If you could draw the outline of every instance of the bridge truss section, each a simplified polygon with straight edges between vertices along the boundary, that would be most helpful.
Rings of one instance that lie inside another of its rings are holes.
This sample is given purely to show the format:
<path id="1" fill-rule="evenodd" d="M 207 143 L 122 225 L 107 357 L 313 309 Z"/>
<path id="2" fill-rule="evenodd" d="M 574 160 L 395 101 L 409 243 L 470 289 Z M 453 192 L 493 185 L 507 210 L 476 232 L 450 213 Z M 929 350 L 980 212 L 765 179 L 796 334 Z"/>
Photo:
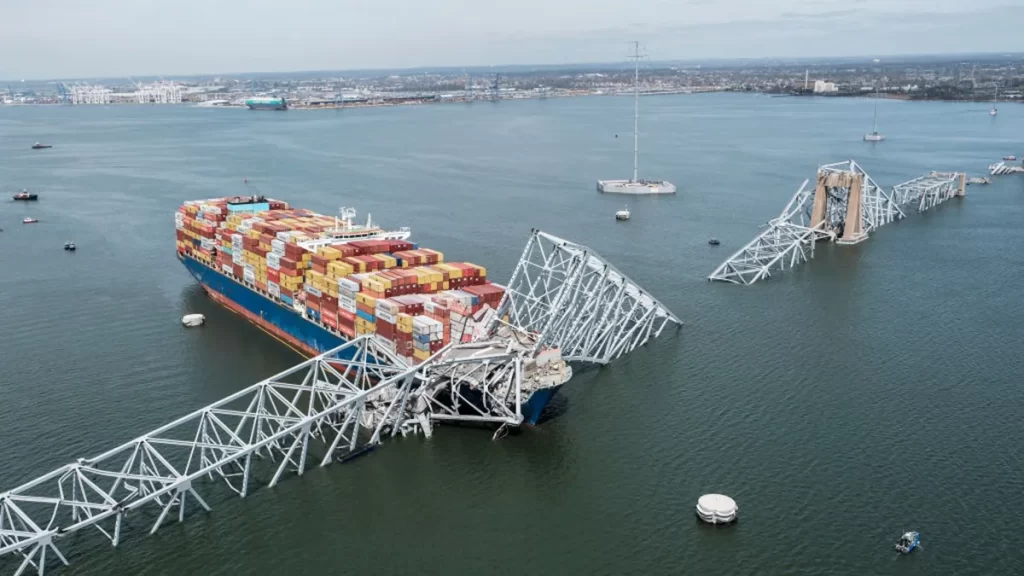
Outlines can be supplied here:
<path id="1" fill-rule="evenodd" d="M 558 348 L 566 361 L 606 364 L 632 351 L 658 336 L 670 325 L 681 327 L 682 321 L 659 301 L 594 251 L 589 248 L 535 229 L 514 271 L 505 293 L 485 333 L 490 338 L 500 326 L 508 326 L 516 336 L 527 335 L 532 341 L 532 349 Z"/>
<path id="2" fill-rule="evenodd" d="M 43 575 L 48 562 L 69 563 L 57 544 L 79 531 L 95 530 L 116 546 L 121 542 L 126 516 L 153 521 L 148 532 L 155 533 L 173 513 L 183 522 L 188 507 L 210 510 L 203 488 L 213 488 L 205 480 L 214 480 L 244 498 L 259 480 L 272 487 L 287 473 L 302 475 L 311 459 L 324 466 L 337 459 L 348 458 L 379 443 L 383 433 L 393 435 L 402 427 L 403 410 L 415 381 L 415 369 L 406 367 L 369 336 L 363 336 L 288 370 L 242 390 L 98 456 L 81 459 L 0 494 L 0 567 L 12 559 L 18 575 L 32 569 Z"/>
<path id="3" fill-rule="evenodd" d="M 837 243 L 855 243 L 867 238 L 870 233 L 884 225 L 905 217 L 904 213 L 894 198 L 892 193 L 879 186 L 854 160 L 824 165 L 819 168 L 815 202 L 820 202 L 820 193 L 823 189 L 825 196 L 825 211 L 826 227 L 837 232 Z M 859 224 L 855 221 L 851 222 L 851 218 L 855 218 L 859 211 Z"/>
<path id="4" fill-rule="evenodd" d="M 772 272 L 791 268 L 812 258 L 816 242 L 823 239 L 835 239 L 835 233 L 825 230 L 824 221 L 813 226 L 809 225 L 810 207 L 814 197 L 814 189 L 808 189 L 806 179 L 779 216 L 769 221 L 765 230 L 723 263 L 709 276 L 709 280 L 748 284 L 770 277 Z"/>
<path id="5" fill-rule="evenodd" d="M 710 274 L 707 279 L 748 285 L 770 277 L 772 273 L 794 267 L 812 258 L 816 242 L 827 239 L 844 244 L 853 244 L 864 240 L 872 230 L 905 216 L 891 193 L 885 192 L 854 160 L 820 166 L 814 187 L 810 188 L 806 179 L 778 217 L 769 221 L 766 228 L 749 243 L 731 256 Z"/>
<path id="6" fill-rule="evenodd" d="M 963 195 L 966 178 L 966 174 L 951 172 L 931 172 L 931 173 L 897 185 L 893 189 L 893 193 L 896 200 L 901 206 L 914 206 L 918 212 L 924 212 L 954 197 Z"/>

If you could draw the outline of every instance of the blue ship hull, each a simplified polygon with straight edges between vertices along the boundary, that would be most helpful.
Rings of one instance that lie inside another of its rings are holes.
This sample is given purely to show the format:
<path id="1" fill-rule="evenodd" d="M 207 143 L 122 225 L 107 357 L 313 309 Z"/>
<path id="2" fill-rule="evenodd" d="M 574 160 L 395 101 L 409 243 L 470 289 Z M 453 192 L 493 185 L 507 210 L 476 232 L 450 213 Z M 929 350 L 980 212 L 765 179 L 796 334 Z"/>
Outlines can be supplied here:
<path id="1" fill-rule="evenodd" d="M 302 316 L 293 309 L 264 296 L 232 278 L 186 255 L 179 254 L 179 258 L 189 272 L 214 300 L 241 315 L 274 337 L 305 356 L 315 356 L 344 344 L 347 339 Z M 536 425 L 544 409 L 561 386 L 536 390 L 521 406 L 525 424 Z"/>

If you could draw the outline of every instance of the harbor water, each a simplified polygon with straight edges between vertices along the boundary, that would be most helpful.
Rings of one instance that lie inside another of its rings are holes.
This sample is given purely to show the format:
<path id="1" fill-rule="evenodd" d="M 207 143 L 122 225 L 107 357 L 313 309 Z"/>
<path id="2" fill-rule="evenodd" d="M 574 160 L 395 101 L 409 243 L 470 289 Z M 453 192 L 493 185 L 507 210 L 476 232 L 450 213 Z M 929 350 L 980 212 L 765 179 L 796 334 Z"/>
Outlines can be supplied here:
<path id="1" fill-rule="evenodd" d="M 391 440 L 368 457 L 307 472 L 240 498 L 212 497 L 212 509 L 148 536 L 146 521 L 117 548 L 89 530 L 57 543 L 70 554 L 66 574 L 818 574 L 1022 574 L 1024 403 L 1024 265 L 1024 176 L 994 177 L 991 186 L 968 186 L 967 196 L 885 227 L 857 247 L 821 245 L 812 262 L 751 287 L 707 283 L 707 275 L 775 215 L 819 164 L 854 159 L 886 188 L 936 169 L 966 171 L 973 177 L 1004 155 L 1024 153 L 1024 106 L 1005 104 L 993 119 L 986 104 L 878 102 L 881 143 L 865 143 L 874 101 L 706 94 L 642 98 L 640 176 L 675 182 L 674 197 L 627 198 L 597 194 L 595 180 L 630 177 L 632 166 L 631 99 L 610 97 L 315 111 L 256 112 L 175 106 L 0 107 L 0 191 L 7 200 L 22 187 L 41 195 L 37 203 L 0 200 L 0 491 L 83 456 L 92 456 L 300 361 L 293 352 L 207 298 L 175 258 L 173 213 L 182 200 L 259 192 L 325 213 L 350 205 L 387 226 L 412 226 L 413 239 L 454 259 L 481 263 L 496 282 L 508 278 L 532 227 L 589 245 L 667 304 L 687 325 L 603 369 L 583 370 L 556 398 L 543 425 L 496 441 L 482 429 L 440 428 L 434 437 Z M 740 505 L 740 521 L 726 528 L 698 525 L 693 506 L 703 493 L 727 493 Z M 923 549 L 899 558 L 893 544 L 904 531 L 920 530 Z M 185 330 L 179 319 L 188 312 L 206 315 L 204 327 Z M 624 223 L 613 218 L 625 201 L 633 217 Z M 55 147 L 31 151 L 36 140 Z"/>

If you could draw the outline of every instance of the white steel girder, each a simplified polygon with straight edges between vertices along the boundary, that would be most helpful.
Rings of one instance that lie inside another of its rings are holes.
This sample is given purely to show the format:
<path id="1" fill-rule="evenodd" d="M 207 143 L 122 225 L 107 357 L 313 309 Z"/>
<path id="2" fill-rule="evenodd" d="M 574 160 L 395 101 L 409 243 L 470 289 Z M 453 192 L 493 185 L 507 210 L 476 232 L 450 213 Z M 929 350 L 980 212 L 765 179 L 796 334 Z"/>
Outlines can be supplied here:
<path id="1" fill-rule="evenodd" d="M 914 206 L 918 212 L 923 212 L 956 196 L 959 190 L 961 174 L 954 172 L 931 172 L 931 173 L 897 185 L 893 189 L 893 195 L 900 206 Z"/>
<path id="2" fill-rule="evenodd" d="M 805 180 L 778 217 L 769 221 L 766 229 L 722 264 L 709 276 L 709 280 L 715 280 L 746 284 L 770 277 L 772 270 L 790 268 L 802 263 L 813 257 L 815 242 L 825 238 L 834 239 L 835 233 L 825 230 L 824 221 L 812 227 L 808 226 L 810 204 L 813 200 L 814 190 L 806 188 L 809 180 Z"/>
<path id="3" fill-rule="evenodd" d="M 287 471 L 302 474 L 314 449 L 322 467 L 339 457 L 351 456 L 380 442 L 383 431 L 394 435 L 402 425 L 402 406 L 412 388 L 415 370 L 402 365 L 368 336 L 363 336 L 227 397 L 93 458 L 81 459 L 0 494 L 0 561 L 18 559 L 16 575 L 32 569 L 43 575 L 49 551 L 64 565 L 68 562 L 57 546 L 60 539 L 92 526 L 116 546 L 120 541 L 124 519 L 131 511 L 148 508 L 157 516 L 149 531 L 155 533 L 173 510 L 183 522 L 188 501 L 209 512 L 210 507 L 197 490 L 200 479 L 222 479 L 227 488 L 243 497 L 251 491 L 258 470 L 270 474 L 268 486 L 274 486 Z M 369 411 L 377 411 L 376 426 L 365 430 L 360 425 Z"/>
<path id="4" fill-rule="evenodd" d="M 765 230 L 724 262 L 709 275 L 708 279 L 749 285 L 759 280 L 770 278 L 773 271 L 791 268 L 812 258 L 816 242 L 826 239 L 835 241 L 845 226 L 849 209 L 850 179 L 843 176 L 856 175 L 862 177 L 860 213 L 862 230 L 865 234 L 904 215 L 892 194 L 885 192 L 853 159 L 845 162 L 824 165 L 819 168 L 817 179 L 821 184 L 825 195 L 824 216 L 817 222 L 811 222 L 816 189 L 809 187 L 806 179 L 778 217 L 769 221 Z"/>
<path id="5" fill-rule="evenodd" d="M 544 347 L 559 348 L 565 360 L 605 364 L 645 344 L 650 338 L 659 336 L 668 324 L 681 325 L 681 321 L 666 307 L 591 249 L 540 231 L 534 230 L 506 288 L 505 293 L 485 333 L 491 336 L 500 324 L 506 324 L 502 318 L 508 314 L 507 324 L 517 330 L 535 336 L 534 351 Z"/>
<path id="6" fill-rule="evenodd" d="M 819 168 L 819 174 L 854 174 L 863 176 L 863 183 L 861 191 L 861 211 L 862 229 L 865 234 L 893 221 L 905 217 L 905 215 L 891 194 L 875 183 L 873 179 L 853 160 L 842 162 L 824 165 Z M 827 186 L 828 202 L 826 226 L 836 229 L 844 227 L 846 222 L 850 189 L 845 186 Z"/>

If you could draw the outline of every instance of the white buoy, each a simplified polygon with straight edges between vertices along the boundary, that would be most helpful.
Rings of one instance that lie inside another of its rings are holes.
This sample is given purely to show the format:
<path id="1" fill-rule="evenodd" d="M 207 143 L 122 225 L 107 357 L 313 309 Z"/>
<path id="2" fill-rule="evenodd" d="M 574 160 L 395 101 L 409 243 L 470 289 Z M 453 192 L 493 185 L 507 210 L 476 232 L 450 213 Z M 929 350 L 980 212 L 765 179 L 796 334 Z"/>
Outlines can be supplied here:
<path id="1" fill-rule="evenodd" d="M 736 520 L 738 515 L 738 508 L 735 501 L 731 498 L 727 496 L 719 494 L 707 494 L 700 497 L 696 506 L 696 511 L 699 518 L 707 523 L 716 524 L 730 523 Z"/>
<path id="2" fill-rule="evenodd" d="M 201 314 L 187 314 L 182 318 L 182 322 L 184 326 L 189 327 L 194 327 L 202 325 L 205 321 L 205 316 Z"/>

